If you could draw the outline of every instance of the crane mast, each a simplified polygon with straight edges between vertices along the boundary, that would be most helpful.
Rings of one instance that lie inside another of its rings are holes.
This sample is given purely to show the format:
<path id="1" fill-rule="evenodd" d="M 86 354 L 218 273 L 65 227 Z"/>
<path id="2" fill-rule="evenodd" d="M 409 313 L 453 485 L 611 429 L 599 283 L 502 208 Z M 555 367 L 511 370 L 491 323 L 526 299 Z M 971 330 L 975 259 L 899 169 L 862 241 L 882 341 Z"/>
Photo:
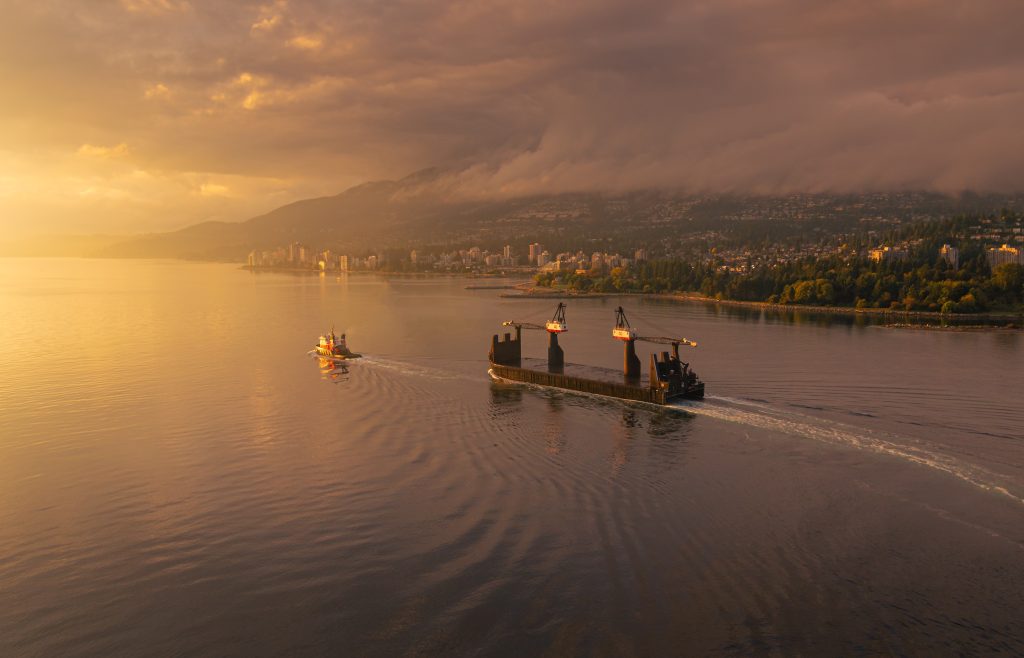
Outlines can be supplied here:
<path id="1" fill-rule="evenodd" d="M 548 372 L 560 373 L 564 371 L 564 352 L 558 342 L 558 334 L 568 332 L 565 315 L 566 303 L 559 303 L 551 320 L 544 325 L 509 320 L 502 322 L 502 326 L 515 326 L 518 332 L 522 328 L 534 330 L 546 330 L 549 335 L 548 358 Z"/>
<path id="2" fill-rule="evenodd" d="M 623 372 L 627 380 L 638 381 L 641 376 L 641 363 L 636 354 L 635 343 L 637 339 L 637 330 L 631 327 L 622 306 L 616 308 L 616 321 L 612 333 L 613 338 L 624 342 Z"/>

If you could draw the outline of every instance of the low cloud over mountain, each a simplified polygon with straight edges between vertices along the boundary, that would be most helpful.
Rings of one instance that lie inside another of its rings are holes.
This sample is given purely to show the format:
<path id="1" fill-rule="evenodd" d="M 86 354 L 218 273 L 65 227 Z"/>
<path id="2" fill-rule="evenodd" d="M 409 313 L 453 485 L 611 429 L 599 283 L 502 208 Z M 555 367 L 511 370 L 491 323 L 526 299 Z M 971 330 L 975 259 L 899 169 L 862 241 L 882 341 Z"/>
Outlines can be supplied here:
<path id="1" fill-rule="evenodd" d="M 974 1 L 868 0 L 825 3 L 807 0 L 488 2 L 412 2 L 123 0 L 15 2 L 0 25 L 0 71 L 8 97 L 0 111 L 0 212 L 13 230 L 33 224 L 75 229 L 133 231 L 173 227 L 208 218 L 239 219 L 287 202 L 435 164 L 454 172 L 444 181 L 448 195 L 470 199 L 581 191 L 621 191 L 640 188 L 766 193 L 905 189 L 1019 192 L 1024 185 L 1024 46 L 1019 33 L 1024 6 L 1011 0 Z"/>

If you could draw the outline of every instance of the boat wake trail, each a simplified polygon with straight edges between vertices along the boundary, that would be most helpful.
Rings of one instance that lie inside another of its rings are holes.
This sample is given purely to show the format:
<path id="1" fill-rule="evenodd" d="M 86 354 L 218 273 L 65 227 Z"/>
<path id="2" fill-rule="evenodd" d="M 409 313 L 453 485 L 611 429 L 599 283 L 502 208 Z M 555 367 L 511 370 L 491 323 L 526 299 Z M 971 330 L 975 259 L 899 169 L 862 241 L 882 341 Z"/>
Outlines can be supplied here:
<path id="1" fill-rule="evenodd" d="M 370 356 L 363 355 L 361 362 L 376 368 L 392 371 L 409 376 L 444 381 L 479 381 L 478 377 L 474 378 L 464 374 L 409 362 L 396 360 L 374 355 Z"/>
<path id="2" fill-rule="evenodd" d="M 965 463 L 951 456 L 936 452 L 921 441 L 906 437 L 891 435 L 779 409 L 766 404 L 723 397 L 710 396 L 703 401 L 680 401 L 672 403 L 670 407 L 692 414 L 828 443 L 889 455 L 944 472 L 984 490 L 1000 494 L 1024 506 L 1024 498 L 1003 486 L 999 475 L 979 466 Z"/>

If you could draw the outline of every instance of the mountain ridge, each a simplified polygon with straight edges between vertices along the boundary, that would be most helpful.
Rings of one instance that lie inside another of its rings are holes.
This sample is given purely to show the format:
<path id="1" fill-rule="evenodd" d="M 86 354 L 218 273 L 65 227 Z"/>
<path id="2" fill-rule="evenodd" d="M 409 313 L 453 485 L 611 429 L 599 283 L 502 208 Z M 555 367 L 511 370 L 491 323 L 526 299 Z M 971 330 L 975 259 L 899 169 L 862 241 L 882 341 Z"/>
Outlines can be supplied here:
<path id="1" fill-rule="evenodd" d="M 867 193 L 860 195 L 793 195 L 786 197 L 762 197 L 727 195 L 696 195 L 660 190 L 643 190 L 613 195 L 593 193 L 565 193 L 492 200 L 455 198 L 447 193 L 444 170 L 428 167 L 396 180 L 366 181 L 333 195 L 297 200 L 240 222 L 206 221 L 171 232 L 139 235 L 105 247 L 90 255 L 105 257 L 160 257 L 241 262 L 252 250 L 271 250 L 296 242 L 345 254 L 431 244 L 523 242 L 538 239 L 573 242 L 574 236 L 587 240 L 623 237 L 649 242 L 663 235 L 684 231 L 713 229 L 724 222 L 781 219 L 791 220 L 890 216 L 904 220 L 925 216 L 936 217 L 971 211 L 995 211 L 1001 206 L 1023 205 L 1021 197 L 965 195 L 958 198 L 923 192 Z"/>

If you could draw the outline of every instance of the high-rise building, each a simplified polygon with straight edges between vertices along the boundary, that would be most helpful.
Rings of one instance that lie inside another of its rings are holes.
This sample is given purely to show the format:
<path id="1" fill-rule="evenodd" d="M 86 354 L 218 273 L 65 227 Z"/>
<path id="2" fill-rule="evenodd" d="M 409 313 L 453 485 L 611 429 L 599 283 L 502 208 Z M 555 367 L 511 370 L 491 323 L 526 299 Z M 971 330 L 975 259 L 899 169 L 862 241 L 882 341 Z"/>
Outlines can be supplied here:
<path id="1" fill-rule="evenodd" d="M 1021 249 L 1015 247 L 1011 247 L 1006 243 L 997 248 L 989 248 L 985 254 L 991 267 L 994 268 L 1004 264 L 1017 264 L 1024 265 L 1024 254 Z"/>
<path id="2" fill-rule="evenodd" d="M 348 272 L 350 268 L 349 256 L 345 255 L 341 255 L 339 258 L 339 269 L 343 272 Z"/>
<path id="3" fill-rule="evenodd" d="M 551 254 L 546 250 L 539 253 L 536 257 L 536 263 L 538 267 L 543 267 L 551 261 Z"/>
<path id="4" fill-rule="evenodd" d="M 959 265 L 959 252 L 957 248 L 945 243 L 940 249 L 939 253 L 943 260 L 950 264 L 953 269 L 958 269 Z"/>
<path id="5" fill-rule="evenodd" d="M 542 253 L 543 249 L 540 243 L 531 243 L 529 246 L 529 258 L 531 262 L 536 262 L 537 257 Z"/>
<path id="6" fill-rule="evenodd" d="M 641 247 L 635 250 L 635 254 L 634 257 L 635 261 L 640 262 L 647 260 L 647 254 L 646 249 Z"/>
<path id="7" fill-rule="evenodd" d="M 418 260 L 418 255 L 416 250 L 415 249 L 410 251 L 410 260 L 413 265 L 417 264 Z"/>
<path id="8" fill-rule="evenodd" d="M 505 260 L 511 259 L 512 253 L 512 249 L 510 245 L 505 245 L 503 249 L 502 256 Z"/>

